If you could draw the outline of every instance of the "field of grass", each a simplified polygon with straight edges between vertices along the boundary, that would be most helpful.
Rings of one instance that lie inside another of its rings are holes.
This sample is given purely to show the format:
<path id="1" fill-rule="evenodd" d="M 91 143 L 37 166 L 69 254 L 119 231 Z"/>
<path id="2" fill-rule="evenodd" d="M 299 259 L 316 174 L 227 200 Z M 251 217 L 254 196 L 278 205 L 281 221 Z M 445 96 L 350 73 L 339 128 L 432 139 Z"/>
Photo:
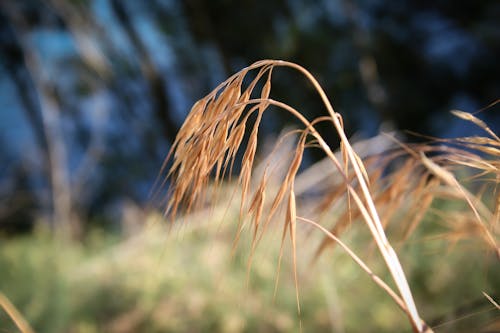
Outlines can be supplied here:
<path id="1" fill-rule="evenodd" d="M 1 289 L 37 332 L 298 332 L 301 324 L 304 332 L 411 332 L 403 313 L 340 249 L 331 250 L 310 267 L 311 252 L 307 244 L 314 241 L 313 235 L 299 239 L 298 267 L 301 314 L 297 314 L 292 264 L 285 255 L 275 300 L 273 300 L 280 233 L 276 227 L 263 241 L 254 257 L 251 273 L 247 276 L 247 263 L 251 239 L 245 235 L 232 257 L 231 248 L 236 228 L 226 218 L 222 224 L 217 216 L 208 221 L 197 217 L 171 234 L 151 217 L 151 225 L 138 235 L 124 240 L 95 231 L 84 244 L 55 244 L 47 233 L 39 232 L 33 236 L 4 242 L 0 245 Z M 407 244 L 401 254 L 404 259 L 407 274 L 423 316 L 438 326 L 434 332 L 495 332 L 487 326 L 500 325 L 498 312 L 480 292 L 497 293 L 500 274 L 496 258 L 487 255 L 473 242 L 461 242 L 451 251 L 448 242 L 441 239 L 427 240 L 418 238 Z M 354 228 L 345 239 L 367 257 L 367 262 L 379 272 L 384 272 L 378 258 L 372 258 L 373 243 L 365 243 L 368 235 Z M 1 332 L 18 332 L 6 313 L 0 313 Z"/>
<path id="2" fill-rule="evenodd" d="M 1 313 L 0 320 L 6 331 L 16 330 L 12 319 L 23 317 L 39 332 L 420 332 L 498 332 L 500 328 L 500 308 L 497 304 L 500 292 L 500 249 L 498 242 L 500 231 L 500 139 L 476 115 L 454 110 L 455 115 L 476 125 L 485 135 L 447 140 L 432 138 L 425 144 L 405 144 L 388 135 L 353 144 L 343 131 L 342 117 L 334 111 L 326 95 L 312 75 L 300 66 L 289 62 L 267 60 L 255 63 L 232 76 L 195 105 L 179 133 L 163 169 L 170 185 L 164 220 L 152 212 L 146 214 L 149 220 L 141 231 L 126 239 L 94 231 L 83 243 L 56 241 L 42 231 L 29 237 L 1 242 L 0 267 L 5 268 L 0 278 L 0 289 L 19 310 L 20 315 Z M 270 97 L 273 70 L 287 66 L 302 73 L 317 91 L 326 108 L 326 116 L 309 121 L 296 109 Z M 267 160 L 258 158 L 259 126 L 268 109 L 280 109 L 298 120 L 302 127 L 286 132 Z M 316 129 L 319 122 L 328 123 L 340 138 L 340 149 L 331 148 Z M 324 160 L 308 168 L 302 166 L 305 150 L 319 149 L 326 155 Z M 228 179 L 236 163 L 237 174 Z"/>

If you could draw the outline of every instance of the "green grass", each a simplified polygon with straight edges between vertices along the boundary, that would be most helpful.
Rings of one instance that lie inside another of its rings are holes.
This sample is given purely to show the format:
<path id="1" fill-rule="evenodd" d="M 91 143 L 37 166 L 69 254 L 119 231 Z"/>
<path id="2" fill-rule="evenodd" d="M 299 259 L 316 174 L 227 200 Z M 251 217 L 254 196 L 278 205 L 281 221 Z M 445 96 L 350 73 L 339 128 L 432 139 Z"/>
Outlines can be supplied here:
<path id="1" fill-rule="evenodd" d="M 46 234 L 1 242 L 0 264 L 4 273 L 0 277 L 0 288 L 26 318 L 36 332 L 246 332 L 264 331 L 269 332 L 289 331 L 298 325 L 294 294 L 280 293 L 274 307 L 272 297 L 274 269 L 271 257 L 254 267 L 247 287 L 245 252 L 237 251 L 233 260 L 229 256 L 231 242 L 222 236 L 214 240 L 215 231 L 201 225 L 198 229 L 182 230 L 176 235 L 167 236 L 167 229 L 156 226 L 147 229 L 144 233 L 118 243 L 109 235 L 102 235 L 89 242 L 84 246 L 73 243 L 55 245 Z M 0 317 L 0 331 L 12 332 L 16 330 L 8 317 L 3 312 Z M 311 311 L 317 307 L 324 307 L 316 289 L 304 301 L 311 304 Z M 315 318 L 311 329 L 320 330 L 328 326 L 327 318 Z M 312 317 L 319 314 L 311 312 L 303 315 Z"/>
<path id="2" fill-rule="evenodd" d="M 309 267 L 312 252 L 298 251 L 301 315 L 297 314 L 292 262 L 285 256 L 275 301 L 273 295 L 279 246 L 280 230 L 272 227 L 255 254 L 250 275 L 246 275 L 251 237 L 244 235 L 233 257 L 231 248 L 236 226 L 228 221 L 221 224 L 217 211 L 210 219 L 200 223 L 195 215 L 186 225 L 174 229 L 170 234 L 158 224 L 146 227 L 143 232 L 129 239 L 118 240 L 116 236 L 95 232 L 82 244 L 74 243 L 56 244 L 47 233 L 38 232 L 32 236 L 4 241 L 0 244 L 0 288 L 37 332 L 298 332 L 301 323 L 303 332 L 335 331 L 340 332 L 411 332 L 398 307 L 339 249 L 331 250 L 314 265 Z M 495 293 L 495 281 L 500 281 L 500 271 L 497 264 L 472 243 L 460 243 L 459 250 L 447 253 L 447 243 L 441 239 L 409 242 L 403 251 L 409 280 L 424 315 L 430 319 L 446 315 L 451 322 L 435 332 L 468 332 L 479 329 L 499 316 L 485 298 L 481 304 L 467 310 L 470 317 L 458 321 L 449 310 L 482 298 L 481 291 Z M 359 252 L 382 277 L 387 277 L 379 260 L 372 255 L 373 244 L 367 241 L 369 236 L 361 228 L 352 228 L 346 241 Z M 0 313 L 0 332 L 18 332 L 5 313 Z M 314 240 L 312 235 L 298 239 L 300 248 Z M 238 218 L 230 211 L 224 219 Z"/>

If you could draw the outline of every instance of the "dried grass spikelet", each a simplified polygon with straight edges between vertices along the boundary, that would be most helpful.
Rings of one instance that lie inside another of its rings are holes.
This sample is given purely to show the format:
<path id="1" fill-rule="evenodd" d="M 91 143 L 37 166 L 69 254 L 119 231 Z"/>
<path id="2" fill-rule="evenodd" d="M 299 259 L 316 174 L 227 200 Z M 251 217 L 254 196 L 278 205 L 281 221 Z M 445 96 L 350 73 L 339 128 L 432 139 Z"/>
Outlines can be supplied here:
<path id="1" fill-rule="evenodd" d="M 309 220 L 297 215 L 295 188 L 295 181 L 302 159 L 305 148 L 309 146 L 319 147 L 323 151 L 342 180 L 342 186 L 349 200 L 348 214 L 358 214 L 366 224 L 393 278 L 398 291 L 394 291 L 378 277 L 370 273 L 373 280 L 388 293 L 407 315 L 415 332 L 432 332 L 419 317 L 410 289 L 398 258 L 387 239 L 370 187 L 370 175 L 362 160 L 353 149 L 343 129 L 342 117 L 334 111 L 324 91 L 314 77 L 302 67 L 290 62 L 274 60 L 263 60 L 253 64 L 230 77 L 194 105 L 187 119 L 178 134 L 164 165 L 171 160 L 172 164 L 167 176 L 171 181 L 169 197 L 165 212 L 174 220 L 180 208 L 188 212 L 202 203 L 210 180 L 214 178 L 215 188 L 219 186 L 225 174 L 232 172 L 238 150 L 244 149 L 238 181 L 241 189 L 240 224 L 237 237 L 242 230 L 242 219 L 248 213 L 251 217 L 253 235 L 252 252 L 279 207 L 286 206 L 286 215 L 284 220 L 280 259 L 284 249 L 283 245 L 287 236 L 291 242 L 298 305 L 298 285 L 296 269 L 296 222 L 311 223 Z M 263 114 L 270 105 L 289 113 L 303 124 L 295 152 L 283 182 L 271 201 L 267 216 L 263 216 L 268 175 L 265 171 L 254 194 L 249 194 L 258 142 L 258 131 Z M 270 98 L 272 73 L 274 68 L 283 66 L 298 70 L 312 84 L 322 100 L 329 116 L 310 121 L 288 104 Z M 341 141 L 341 161 L 337 157 L 315 128 L 316 123 L 326 119 L 333 126 Z M 328 239 L 339 240 L 331 231 L 317 227 Z M 242 84 L 251 72 L 254 76 L 248 85 Z M 251 128 L 247 128 L 250 115 L 256 119 Z M 246 147 L 242 147 L 246 131 L 249 135 Z M 390 197 L 391 193 L 380 196 L 380 200 Z M 359 263 L 352 253 L 347 251 L 355 261 Z M 260 95 L 257 90 L 261 83 Z"/>
<path id="2" fill-rule="evenodd" d="M 403 158 L 405 162 L 396 171 L 392 171 L 381 180 L 372 182 L 376 185 L 372 189 L 374 201 L 379 208 L 385 212 L 383 219 L 392 211 L 378 188 L 388 186 L 393 193 L 392 197 L 404 197 L 406 202 L 410 204 L 403 220 L 410 221 L 404 224 L 405 229 L 403 240 L 408 238 L 422 220 L 436 199 L 443 199 L 447 202 L 464 203 L 458 207 L 453 207 L 454 211 L 434 212 L 434 217 L 441 218 L 450 231 L 439 236 L 449 240 L 452 245 L 463 239 L 478 239 L 500 259 L 500 248 L 499 244 L 500 234 L 499 222 L 500 218 L 500 141 L 498 136 L 481 120 L 471 113 L 453 110 L 452 114 L 481 128 L 488 136 L 474 136 L 445 139 L 421 136 L 430 140 L 426 144 L 408 145 L 397 142 L 401 149 L 386 153 L 377 159 L 382 159 L 386 165 L 399 158 Z M 400 213 L 405 207 L 396 205 Z M 456 219 L 450 217 L 459 215 L 461 217 Z M 383 223 L 390 223 L 387 219 Z M 366 164 L 371 163 L 365 159 Z"/>
<path id="3" fill-rule="evenodd" d="M 453 114 L 460 118 L 471 122 L 483 130 L 489 136 L 479 136 L 463 137 L 452 139 L 435 139 L 435 141 L 447 144 L 436 149 L 440 154 L 434 157 L 428 157 L 425 153 L 421 153 L 422 164 L 437 178 L 441 181 L 442 188 L 440 193 L 464 202 L 467 208 L 460 211 L 463 221 L 469 222 L 460 224 L 451 224 L 450 238 L 456 240 L 462 238 L 471 238 L 475 237 L 481 239 L 488 248 L 494 252 L 500 261 L 500 248 L 499 244 L 500 232 L 499 226 L 500 214 L 500 138 L 480 119 L 473 114 L 461 111 L 453 110 Z M 491 204 L 487 204 L 482 198 L 482 194 L 488 187 L 489 196 L 493 197 Z M 472 177 L 467 176 L 467 178 L 460 174 L 463 169 L 468 170 L 468 174 L 475 173 Z M 483 184 L 479 188 L 476 184 Z"/>
<path id="4" fill-rule="evenodd" d="M 400 148 L 385 152 L 380 156 L 375 156 L 376 163 L 372 163 L 370 157 L 364 160 L 366 166 L 376 165 L 369 170 L 373 200 L 381 212 L 382 225 L 388 225 L 392 221 L 407 221 L 400 225 L 404 228 L 402 241 L 409 237 L 421 222 L 436 199 L 442 199 L 448 202 L 462 202 L 462 206 L 454 207 L 454 211 L 434 213 L 434 217 L 441 218 L 450 231 L 439 236 L 449 240 L 452 245 L 463 239 L 477 239 L 500 259 L 499 237 L 500 197 L 499 181 L 500 177 L 500 142 L 498 136 L 481 120 L 472 114 L 461 111 L 452 111 L 452 113 L 462 119 L 469 121 L 483 129 L 487 136 L 474 136 L 451 139 L 430 138 L 430 143 L 407 145 L 397 142 Z M 380 171 L 385 170 L 387 165 L 398 159 L 402 159 L 401 163 L 388 174 L 380 178 Z M 342 229 L 342 219 L 329 230 L 337 235 Z M 332 242 L 325 239 L 318 252 L 319 253 Z"/>

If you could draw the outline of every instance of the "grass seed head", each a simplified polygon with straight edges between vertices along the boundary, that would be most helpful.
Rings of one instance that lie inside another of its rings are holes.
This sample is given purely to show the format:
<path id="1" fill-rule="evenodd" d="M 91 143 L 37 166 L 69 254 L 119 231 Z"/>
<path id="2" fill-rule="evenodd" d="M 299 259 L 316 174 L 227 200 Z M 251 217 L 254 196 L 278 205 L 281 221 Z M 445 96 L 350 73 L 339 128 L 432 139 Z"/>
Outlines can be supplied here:
<path id="1" fill-rule="evenodd" d="M 181 210 L 188 212 L 203 203 L 209 186 L 217 188 L 227 175 L 232 175 L 239 151 L 243 150 L 238 181 L 241 191 L 240 222 L 236 236 L 238 240 L 242 229 L 242 221 L 248 213 L 251 217 L 253 237 L 251 255 L 280 207 L 285 206 L 285 215 L 278 267 L 278 276 L 286 237 L 290 238 L 297 295 L 297 305 L 300 312 L 297 276 L 297 221 L 305 222 L 322 231 L 325 235 L 316 252 L 316 259 L 332 243 L 339 243 L 360 266 L 372 276 L 373 280 L 389 294 L 408 316 L 415 332 L 431 331 L 419 317 L 400 263 L 385 234 L 385 229 L 392 223 L 400 223 L 403 239 L 407 239 L 417 228 L 437 199 L 463 200 L 469 209 L 456 212 L 459 223 L 452 226 L 448 237 L 452 242 L 467 237 L 477 237 L 482 240 L 500 256 L 498 244 L 500 211 L 500 191 L 498 187 L 500 180 L 500 139 L 484 122 L 474 115 L 461 111 L 452 111 L 455 116 L 475 124 L 487 133 L 488 137 L 468 137 L 454 139 L 432 139 L 429 144 L 409 145 L 398 142 L 400 148 L 382 152 L 376 156 L 360 157 L 344 134 L 342 117 L 334 111 L 324 91 L 314 77 L 299 65 L 284 61 L 264 60 L 255 63 L 230 77 L 205 97 L 195 103 L 179 132 L 164 165 L 171 161 L 172 166 L 166 176 L 172 181 L 165 213 L 173 218 Z M 258 148 L 258 134 L 263 115 L 271 105 L 289 113 L 304 125 L 297 132 L 299 138 L 293 156 L 282 181 L 272 195 L 268 197 L 271 172 L 267 166 L 258 180 L 253 172 Z M 339 217 L 328 228 L 297 214 L 295 185 L 305 149 L 310 147 L 322 149 L 340 181 L 333 182 L 316 204 L 317 214 L 329 215 L 333 207 L 340 208 L 334 215 Z M 324 103 L 328 115 L 311 121 L 291 106 L 271 98 L 272 74 L 274 69 L 281 66 L 291 67 L 302 73 L 315 88 Z M 337 238 L 357 219 L 365 222 L 393 278 L 399 294 L 372 273 L 360 259 Z M 494 189 L 493 208 L 482 201 L 483 194 L 465 185 L 461 173 L 464 168 L 478 171 L 471 179 L 489 182 Z M 314 127 L 325 120 L 332 124 L 341 141 L 339 158 Z M 252 196 L 252 184 L 257 184 Z M 256 120 L 249 125 L 250 116 Z"/>

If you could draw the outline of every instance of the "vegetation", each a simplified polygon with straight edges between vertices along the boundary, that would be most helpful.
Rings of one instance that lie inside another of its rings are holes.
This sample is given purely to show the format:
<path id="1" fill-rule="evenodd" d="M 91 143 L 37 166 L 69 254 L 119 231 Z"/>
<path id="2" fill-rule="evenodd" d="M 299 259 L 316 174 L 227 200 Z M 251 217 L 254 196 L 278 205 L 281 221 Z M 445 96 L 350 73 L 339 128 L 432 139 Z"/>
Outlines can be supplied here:
<path id="1" fill-rule="evenodd" d="M 91 232 L 83 246 L 73 242 L 56 245 L 48 232 L 40 229 L 32 235 L 0 243 L 0 264 L 3 272 L 0 276 L 0 288 L 36 332 L 73 332 L 77 333 L 106 332 L 297 332 L 301 321 L 303 332 L 410 332 L 410 328 L 396 306 L 343 252 L 335 250 L 319 258 L 315 265 L 309 265 L 313 252 L 304 245 L 297 254 L 300 285 L 301 315 L 297 315 L 292 266 L 288 256 L 284 256 L 279 286 L 274 300 L 273 294 L 279 245 L 279 235 L 270 233 L 263 238 L 255 253 L 251 272 L 247 277 L 247 262 L 251 237 L 246 233 L 242 234 L 241 244 L 231 256 L 232 240 L 236 231 L 237 206 L 229 210 L 222 204 L 213 208 L 210 220 L 201 219 L 202 213 L 185 216 L 183 226 L 170 233 L 159 221 L 160 217 L 151 215 L 144 232 L 123 240 L 97 230 Z M 483 290 L 498 300 L 496 281 L 500 279 L 498 265 L 494 258 L 486 256 L 476 242 L 462 242 L 451 252 L 443 238 L 421 241 L 409 241 L 399 254 L 404 260 L 407 276 L 422 315 L 432 325 L 439 325 L 434 332 L 494 332 L 493 325 L 498 325 L 498 311 L 480 294 Z M 369 255 L 372 247 L 362 229 L 353 226 L 343 240 L 366 255 L 367 261 L 384 279 L 388 277 L 378 259 Z M 19 332 L 14 323 L 4 311 L 0 311 L 1 332 Z M 301 232 L 298 237 L 309 243 L 312 239 Z M 419 229 L 413 236 L 420 240 L 425 231 Z"/>
<path id="2" fill-rule="evenodd" d="M 342 117 L 334 111 L 326 95 L 312 75 L 297 64 L 282 61 L 266 60 L 255 63 L 232 76 L 195 105 L 179 133 L 163 168 L 171 183 L 166 215 L 180 226 L 168 228 L 151 212 L 144 230 L 122 241 L 102 232 L 92 231 L 81 244 L 57 238 L 42 229 L 27 237 L 8 240 L 0 245 L 0 266 L 5 269 L 0 278 L 2 329 L 44 332 L 186 332 L 190 331 L 245 332 L 325 331 L 350 332 L 495 332 L 498 328 L 499 246 L 499 138 L 477 116 L 457 110 L 454 114 L 481 127 L 487 135 L 449 140 L 430 139 L 428 144 L 407 145 L 390 136 L 383 136 L 353 145 L 343 131 Z M 294 108 L 271 97 L 272 75 L 280 66 L 295 69 L 305 76 L 321 96 L 328 115 L 310 121 Z M 270 109 L 284 110 L 299 120 L 301 127 L 290 130 L 281 138 L 268 159 L 258 161 L 259 127 Z M 339 152 L 329 146 L 315 127 L 320 123 L 332 125 L 341 140 Z M 327 158 L 307 169 L 301 165 L 310 148 L 319 148 Z M 289 141 L 294 141 L 294 149 L 286 150 Z M 238 180 L 232 180 L 234 170 L 239 172 Z"/>
<path id="3" fill-rule="evenodd" d="M 428 2 L 275 0 L 271 2 L 239 1 L 18 0 L 0 2 L 0 242 L 0 332 L 177 331 L 288 331 L 385 332 L 423 330 L 421 319 L 436 332 L 498 331 L 498 194 L 498 134 L 500 130 L 500 103 L 494 102 L 500 89 L 498 1 Z M 236 71 L 258 59 L 286 59 L 291 62 L 261 61 L 233 76 L 195 106 L 163 171 L 171 176 L 157 194 L 160 202 L 147 197 L 160 167 L 194 101 Z M 154 221 L 168 198 L 167 213 L 173 229 L 142 224 Z M 407 139 L 403 130 L 429 135 Z M 334 97 L 335 113 L 322 90 Z M 381 128 L 395 132 L 378 135 Z"/>
<path id="4" fill-rule="evenodd" d="M 179 207 L 184 207 L 188 211 L 204 202 L 210 178 L 216 178 L 213 186 L 215 197 L 224 175 L 232 173 L 235 160 L 246 132 L 249 136 L 244 149 L 238 183 L 241 189 L 241 200 L 237 242 L 244 227 L 245 216 L 249 215 L 252 237 L 251 254 L 254 250 L 281 205 L 285 211 L 278 267 L 279 272 L 285 237 L 289 235 L 295 281 L 298 310 L 300 314 L 297 272 L 297 224 L 301 222 L 312 226 L 325 234 L 316 254 L 317 258 L 331 241 L 339 244 L 352 258 L 396 303 L 407 314 L 414 332 L 432 332 L 431 328 L 420 317 L 404 272 L 397 255 L 387 238 L 385 230 L 393 219 L 399 222 L 399 228 L 406 229 L 404 237 L 409 237 L 433 201 L 441 196 L 465 202 L 468 212 L 456 207 L 446 215 L 445 220 L 460 211 L 461 218 L 455 220 L 452 228 L 459 228 L 458 237 L 469 236 L 478 237 L 500 260 L 500 249 L 497 245 L 500 195 L 497 190 L 499 175 L 499 151 L 500 139 L 482 122 L 471 114 L 455 111 L 455 115 L 473 122 L 484 129 L 492 138 L 478 137 L 456 139 L 465 148 L 437 147 L 424 145 L 416 147 L 404 146 L 399 151 L 383 154 L 370 170 L 353 149 L 343 129 L 342 116 L 334 111 L 324 91 L 314 77 L 301 66 L 286 61 L 264 60 L 245 68 L 222 83 L 208 95 L 196 103 L 177 136 L 167 160 L 173 159 L 173 163 L 167 175 L 174 181 L 165 213 L 175 218 Z M 288 132 L 298 136 L 296 147 L 286 172 L 276 190 L 267 201 L 270 179 L 275 177 L 276 165 L 266 164 L 260 177 L 254 180 L 253 167 L 257 150 L 258 133 L 264 113 L 270 106 L 285 110 L 302 123 L 303 128 Z M 305 150 L 310 147 L 319 148 L 324 152 L 339 180 L 336 185 L 319 194 L 321 204 L 312 212 L 324 214 L 345 197 L 345 217 L 329 228 L 298 212 L 295 183 Z M 270 97 L 272 74 L 275 67 L 288 67 L 299 71 L 308 79 L 320 96 L 328 114 L 310 121 L 294 108 Z M 392 288 L 369 268 L 354 252 L 339 239 L 341 232 L 357 218 L 365 222 L 397 288 Z M 469 167 L 481 172 L 473 177 L 487 183 L 475 195 L 466 189 L 452 173 L 456 165 Z M 316 128 L 321 121 L 333 126 L 340 139 L 340 160 Z M 388 163 L 402 154 L 406 155 L 403 162 L 387 175 L 382 176 Z M 408 197 L 413 197 L 415 208 L 409 216 L 401 216 L 400 205 L 407 205 Z M 487 188 L 493 191 L 493 203 L 490 208 L 482 202 L 482 195 Z M 489 154 L 493 159 L 469 153 L 466 148 Z M 245 81 L 251 71 L 257 72 L 246 86 Z M 247 131 L 250 116 L 256 119 Z M 255 184 L 255 191 L 250 195 L 251 182 Z M 264 80 L 259 90 L 256 84 Z M 252 254 L 248 262 L 251 266 Z"/>

